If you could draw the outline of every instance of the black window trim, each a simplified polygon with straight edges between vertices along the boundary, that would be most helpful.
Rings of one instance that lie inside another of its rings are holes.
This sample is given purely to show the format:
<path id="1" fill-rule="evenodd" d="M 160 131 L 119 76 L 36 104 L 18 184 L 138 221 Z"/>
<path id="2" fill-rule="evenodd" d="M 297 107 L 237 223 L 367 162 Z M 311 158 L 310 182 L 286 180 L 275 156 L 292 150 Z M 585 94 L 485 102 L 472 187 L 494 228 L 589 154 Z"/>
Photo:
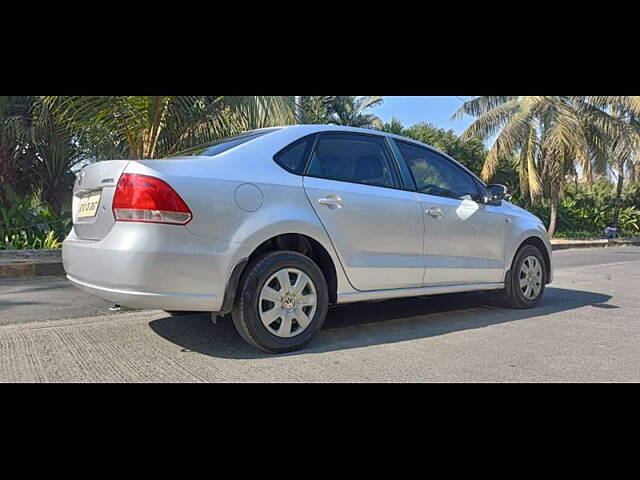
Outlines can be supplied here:
<path id="1" fill-rule="evenodd" d="M 307 177 L 353 184 L 359 185 L 363 185 L 371 187 L 386 188 L 394 190 L 411 191 L 405 188 L 397 163 L 396 156 L 386 140 L 386 135 L 377 134 L 375 133 L 355 132 L 344 130 L 328 130 L 317 132 L 315 141 L 309 155 L 305 169 L 303 172 L 303 176 Z M 392 176 L 395 186 L 389 186 L 373 185 L 365 183 L 341 180 L 332 179 L 315 175 L 310 175 L 308 172 L 311 165 L 311 160 L 316 149 L 321 136 L 324 135 L 333 135 L 331 134 L 348 135 L 357 135 L 365 137 L 372 137 L 382 139 L 388 156 L 392 166 Z"/>
<path id="2" fill-rule="evenodd" d="M 427 195 L 433 195 L 442 198 L 452 198 L 431 194 L 427 194 L 419 191 L 411 169 L 402 156 L 397 143 L 401 142 L 425 149 L 437 155 L 472 177 L 477 191 L 478 197 L 481 198 L 482 189 L 486 188 L 486 184 L 467 168 L 445 153 L 427 144 L 413 139 L 386 134 L 359 132 L 354 132 L 346 130 L 324 130 L 308 134 L 293 141 L 281 149 L 273 155 L 274 163 L 286 171 L 294 175 L 342 182 L 363 185 L 407 191 Z M 390 155 L 395 173 L 394 181 L 399 185 L 392 187 L 353 182 L 348 182 L 341 180 L 334 180 L 308 174 L 313 154 L 316 149 L 320 136 L 324 134 L 337 134 L 335 133 L 368 136 L 384 139 L 387 151 Z M 275 157 L 299 142 L 310 137 L 314 137 L 307 152 L 302 173 L 297 173 L 285 167 L 276 161 Z M 400 162 L 405 166 L 410 175 L 414 185 L 406 185 L 401 171 Z"/>
<path id="3" fill-rule="evenodd" d="M 409 167 L 402 157 L 401 153 L 397 145 L 392 141 L 392 137 L 385 136 L 385 140 L 389 149 L 391 150 L 394 159 L 395 167 L 399 174 L 404 191 L 417 192 L 417 185 L 414 178 L 410 168 Z M 403 165 L 408 173 L 411 179 L 412 185 L 407 185 L 405 181 L 405 176 L 402 172 L 402 168 L 401 165 Z"/>
<path id="4" fill-rule="evenodd" d="M 390 137 L 388 138 L 397 143 L 403 143 L 428 150 L 450 164 L 455 168 L 470 176 L 473 183 L 476 189 L 477 199 L 482 198 L 481 192 L 478 186 L 484 184 L 476 175 L 458 162 L 456 160 L 435 148 L 421 142 L 407 140 Z M 447 198 L 451 199 L 451 197 L 429 193 L 422 192 L 418 190 L 418 185 L 411 169 L 403 157 L 398 160 L 404 162 L 412 176 L 415 186 L 415 192 L 420 194 L 436 196 L 442 198 Z"/>

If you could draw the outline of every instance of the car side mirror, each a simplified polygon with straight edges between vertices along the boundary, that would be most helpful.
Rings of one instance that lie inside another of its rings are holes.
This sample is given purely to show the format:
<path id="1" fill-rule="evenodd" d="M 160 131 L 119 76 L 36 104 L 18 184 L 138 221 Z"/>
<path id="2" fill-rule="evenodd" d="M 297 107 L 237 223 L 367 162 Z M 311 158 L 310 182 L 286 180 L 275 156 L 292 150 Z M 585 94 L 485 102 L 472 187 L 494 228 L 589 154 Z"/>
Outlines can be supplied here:
<path id="1" fill-rule="evenodd" d="M 482 202 L 488 205 L 498 206 L 502 205 L 502 201 L 508 196 L 508 191 L 506 186 L 499 184 L 493 184 L 487 186 L 485 190 L 485 194 Z"/>

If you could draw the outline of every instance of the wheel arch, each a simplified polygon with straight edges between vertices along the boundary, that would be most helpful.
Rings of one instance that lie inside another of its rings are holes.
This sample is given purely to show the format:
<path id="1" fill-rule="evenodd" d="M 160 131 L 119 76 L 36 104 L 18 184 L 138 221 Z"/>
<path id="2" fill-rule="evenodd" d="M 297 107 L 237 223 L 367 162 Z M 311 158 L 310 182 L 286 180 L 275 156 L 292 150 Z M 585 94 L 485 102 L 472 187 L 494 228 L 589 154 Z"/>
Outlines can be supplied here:
<path id="1" fill-rule="evenodd" d="M 336 265 L 329 252 L 319 241 L 307 235 L 299 233 L 284 233 L 270 238 L 264 241 L 253 251 L 249 257 L 249 261 L 261 254 L 272 251 L 294 251 L 302 254 L 308 257 L 316 263 L 322 272 L 326 280 L 329 293 L 329 303 L 334 305 L 337 301 L 337 291 L 338 277 Z"/>
<path id="2" fill-rule="evenodd" d="M 308 257 L 316 263 L 322 272 L 327 283 L 330 304 L 337 304 L 337 297 L 339 278 L 339 266 L 327 248 L 321 242 L 306 234 L 297 232 L 290 232 L 274 235 L 264 240 L 255 247 L 250 253 L 237 263 L 233 269 L 228 282 L 220 314 L 229 313 L 232 309 L 240 279 L 248 264 L 258 256 L 271 251 L 295 251 Z"/>

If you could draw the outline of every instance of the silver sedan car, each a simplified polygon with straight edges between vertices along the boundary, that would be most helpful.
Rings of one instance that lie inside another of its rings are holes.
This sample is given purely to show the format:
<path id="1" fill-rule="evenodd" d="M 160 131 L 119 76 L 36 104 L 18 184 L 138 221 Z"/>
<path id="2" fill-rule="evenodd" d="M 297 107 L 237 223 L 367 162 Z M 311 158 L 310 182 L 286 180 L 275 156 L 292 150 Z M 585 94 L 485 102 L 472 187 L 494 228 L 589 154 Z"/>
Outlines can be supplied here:
<path id="1" fill-rule="evenodd" d="M 248 343 L 269 352 L 285 352 L 301 348 L 322 328 L 329 305 L 354 302 L 470 291 L 496 291 L 513 308 L 532 308 L 541 301 L 546 284 L 552 281 L 551 247 L 540 219 L 505 200 L 506 188 L 500 185 L 486 185 L 451 157 L 419 141 L 376 131 L 325 125 L 302 125 L 256 130 L 225 139 L 190 156 L 160 160 L 104 161 L 85 167 L 78 176 L 73 193 L 73 228 L 63 244 L 63 262 L 69 280 L 77 287 L 103 299 L 129 307 L 182 311 L 231 312 L 237 330 Z"/>

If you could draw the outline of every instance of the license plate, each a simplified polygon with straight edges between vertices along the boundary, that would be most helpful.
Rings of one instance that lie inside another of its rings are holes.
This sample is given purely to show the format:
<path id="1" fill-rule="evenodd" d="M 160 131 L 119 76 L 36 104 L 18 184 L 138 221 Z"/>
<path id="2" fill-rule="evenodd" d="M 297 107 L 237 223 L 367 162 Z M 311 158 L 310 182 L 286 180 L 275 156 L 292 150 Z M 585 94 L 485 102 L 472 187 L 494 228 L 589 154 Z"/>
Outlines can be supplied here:
<path id="1" fill-rule="evenodd" d="M 97 193 L 86 196 L 81 199 L 80 204 L 78 209 L 77 218 L 86 218 L 95 216 L 100 202 L 101 194 Z"/>

